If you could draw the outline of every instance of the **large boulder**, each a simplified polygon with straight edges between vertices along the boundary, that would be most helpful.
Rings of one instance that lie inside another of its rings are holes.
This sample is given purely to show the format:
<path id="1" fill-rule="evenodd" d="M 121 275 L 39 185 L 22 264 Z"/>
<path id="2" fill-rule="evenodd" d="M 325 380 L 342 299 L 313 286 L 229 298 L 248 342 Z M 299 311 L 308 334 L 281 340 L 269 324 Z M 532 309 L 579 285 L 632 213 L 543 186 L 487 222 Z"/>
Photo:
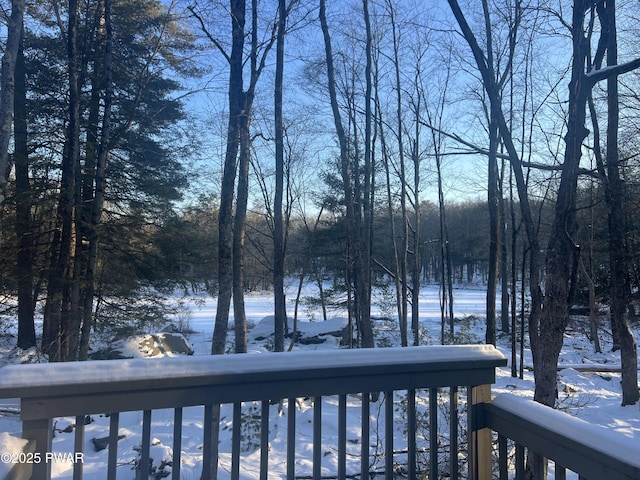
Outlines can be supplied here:
<path id="1" fill-rule="evenodd" d="M 96 360 L 124 359 L 131 358 L 155 358 L 168 356 L 171 357 L 181 355 L 193 355 L 194 351 L 190 344 L 182 334 L 176 333 L 161 332 L 160 333 L 137 336 L 127 339 L 116 340 L 106 347 L 91 354 L 90 358 Z"/>
<path id="2" fill-rule="evenodd" d="M 297 334 L 296 339 L 298 344 L 310 345 L 330 343 L 337 343 L 343 345 L 348 344 L 348 319 L 343 317 L 335 317 L 324 321 L 298 321 L 297 326 Z M 256 342 L 273 341 L 274 329 L 274 316 L 266 316 L 256 326 L 252 328 L 248 335 L 249 341 Z M 292 327 L 293 321 L 289 317 L 288 322 L 290 328 Z M 291 338 L 291 331 L 287 337 Z"/>

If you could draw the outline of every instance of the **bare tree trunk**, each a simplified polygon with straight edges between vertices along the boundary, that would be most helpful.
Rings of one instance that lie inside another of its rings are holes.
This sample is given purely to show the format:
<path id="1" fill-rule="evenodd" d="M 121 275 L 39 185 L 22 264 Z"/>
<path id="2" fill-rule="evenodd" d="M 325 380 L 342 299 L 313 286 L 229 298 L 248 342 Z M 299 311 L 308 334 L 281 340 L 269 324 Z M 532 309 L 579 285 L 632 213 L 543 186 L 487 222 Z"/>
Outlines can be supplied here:
<path id="1" fill-rule="evenodd" d="M 344 188 L 348 228 L 350 243 L 349 248 L 353 258 L 354 285 L 356 290 L 355 302 L 357 310 L 356 317 L 362 347 L 374 347 L 373 329 L 370 320 L 370 305 L 369 268 L 365 263 L 367 256 L 363 250 L 367 246 L 362 237 L 362 226 L 358 218 L 355 202 L 355 195 L 353 186 L 354 178 L 351 161 L 349 155 L 347 138 L 342 122 L 337 99 L 335 77 L 331 41 L 326 18 L 326 0 L 320 0 L 319 16 L 324 40 L 327 69 L 328 85 L 335 127 L 340 146 L 341 174 Z"/>
<path id="2" fill-rule="evenodd" d="M 623 205 L 624 188 L 620 175 L 620 164 L 618 148 L 619 105 L 618 84 L 618 75 L 612 75 L 607 78 L 607 97 L 608 111 L 607 134 L 607 181 L 605 187 L 605 193 L 608 207 L 609 249 L 611 276 L 611 315 L 617 331 L 621 352 L 622 376 L 622 405 L 633 405 L 640 400 L 637 375 L 638 370 L 637 355 L 637 345 L 626 316 L 628 300 L 627 265 L 626 222 Z M 615 0 L 598 6 L 607 41 L 607 66 L 617 65 L 617 34 Z"/>
<path id="3" fill-rule="evenodd" d="M 102 79 L 102 87 L 104 91 L 103 112 L 101 136 L 98 146 L 93 186 L 93 193 L 90 205 L 90 213 L 88 229 L 88 237 L 87 268 L 85 274 L 85 287 L 82 311 L 83 315 L 79 351 L 79 360 L 85 360 L 88 356 L 90 331 L 93 326 L 93 304 L 96 288 L 96 281 L 98 266 L 98 254 L 100 238 L 99 228 L 104 206 L 104 196 L 106 185 L 106 172 L 108 167 L 109 153 L 109 146 L 111 135 L 111 112 L 113 92 L 112 78 L 113 44 L 113 28 L 111 10 L 112 0 L 103 0 L 105 36 Z M 87 193 L 87 197 L 91 196 Z"/>
<path id="4" fill-rule="evenodd" d="M 16 259 L 18 299 L 18 332 L 17 347 L 25 349 L 36 346 L 36 337 L 34 321 L 34 279 L 33 266 L 34 248 L 31 227 L 32 194 L 29 177 L 29 158 L 27 138 L 27 122 L 26 99 L 25 65 L 22 38 L 16 61 L 15 76 L 14 115 L 14 154 L 15 172 L 16 220 L 15 229 L 18 242 L 18 250 Z"/>
<path id="5" fill-rule="evenodd" d="M 509 180 L 509 205 L 511 233 L 511 272 L 510 277 L 511 289 L 511 307 L 510 311 L 511 317 L 511 376 L 515 378 L 517 375 L 517 348 L 519 339 L 517 334 L 518 330 L 517 325 L 517 288 L 518 284 L 517 253 L 518 237 L 519 229 L 516 223 L 516 215 L 514 203 L 513 184 L 513 173 L 510 169 Z M 520 289 L 524 290 L 524 278 Z"/>
<path id="6" fill-rule="evenodd" d="M 419 133 L 420 124 L 418 120 L 420 113 L 420 102 L 418 102 L 416 114 L 416 129 L 412 156 L 414 168 L 414 202 L 413 223 L 412 227 L 413 239 L 412 251 L 413 256 L 411 276 L 412 280 L 411 295 L 412 317 L 411 326 L 413 333 L 413 346 L 420 346 L 420 336 L 419 301 L 421 286 L 421 280 L 420 276 L 421 268 L 420 253 L 421 255 L 421 225 L 420 202 L 419 196 L 420 188 L 420 170 Z"/>
<path id="7" fill-rule="evenodd" d="M 226 342 L 234 276 L 233 271 L 233 254 L 234 232 L 233 205 L 238 152 L 240 140 L 239 135 L 244 105 L 243 78 L 243 59 L 246 7 L 245 0 L 230 0 L 230 13 L 232 36 L 232 48 L 228 58 L 230 67 L 228 96 L 229 108 L 229 115 L 227 129 L 227 139 L 221 191 L 219 214 L 218 271 L 218 296 L 211 354 L 216 355 L 225 354 Z M 212 460 L 209 471 L 202 471 L 201 480 L 217 479 L 220 408 L 219 404 L 212 405 L 211 452 L 206 452 Z"/>
<path id="8" fill-rule="evenodd" d="M 372 132 L 372 34 L 369 10 L 369 0 L 362 0 L 366 35 L 365 54 L 366 58 L 365 75 L 365 139 L 364 166 L 362 174 L 364 178 L 364 183 L 362 191 L 358 197 L 362 207 L 362 215 L 359 234 L 362 245 L 359 268 L 360 282 L 359 306 L 360 322 L 364 330 L 363 335 L 364 342 L 363 347 L 374 347 L 373 334 L 371 323 L 371 261 L 373 212 L 372 201 L 372 180 L 374 173 L 373 163 Z"/>
<path id="9" fill-rule="evenodd" d="M 6 184 L 10 168 L 9 163 L 9 146 L 13 119 L 14 105 L 15 75 L 16 62 L 23 30 L 23 20 L 25 5 L 25 0 L 12 0 L 11 5 L 12 10 L 7 26 L 7 39 L 2 62 L 0 82 L 0 212 L 5 202 Z M 2 240 L 2 227 L 0 223 L 0 243 Z"/>
<path id="10" fill-rule="evenodd" d="M 398 326 L 400 330 L 400 344 L 404 347 L 409 346 L 409 335 L 407 321 L 407 296 L 403 294 L 404 289 L 402 285 L 403 281 L 401 263 L 401 257 L 398 253 L 398 242 L 396 230 L 396 223 L 393 196 L 391 190 L 391 155 L 387 146 L 385 131 L 385 123 L 382 117 L 382 110 L 380 106 L 378 62 L 376 62 L 376 83 L 375 98 L 378 126 L 382 151 L 382 159 L 384 167 L 386 184 L 387 204 L 387 213 L 389 220 L 389 227 L 391 230 L 391 243 L 393 247 L 393 269 L 392 274 L 394 282 L 396 297 L 396 309 L 398 316 Z M 393 5 L 387 2 L 392 30 L 395 26 Z"/>
<path id="11" fill-rule="evenodd" d="M 79 6 L 77 0 L 70 0 L 67 39 L 67 49 L 69 77 L 69 113 L 68 136 L 65 146 L 62 164 L 62 174 L 57 215 L 59 230 L 54 237 L 51 250 L 52 258 L 52 267 L 49 274 L 47 301 L 45 307 L 43 334 L 43 349 L 49 356 L 50 361 L 63 361 L 69 359 L 69 340 L 71 313 L 70 303 L 73 262 L 72 256 L 74 201 L 75 197 L 76 175 L 79 157 L 79 133 L 80 111 L 78 34 L 78 12 Z"/>
<path id="12" fill-rule="evenodd" d="M 585 127 L 588 88 L 584 78 L 586 55 L 589 46 L 585 44 L 584 27 L 586 5 L 580 0 L 574 2 L 572 25 L 573 51 L 574 55 L 569 86 L 569 99 L 567 129 L 565 140 L 564 161 L 556 199 L 555 216 L 551 227 L 550 240 L 546 254 L 546 274 L 544 308 L 539 323 L 530 327 L 530 333 L 536 384 L 534 399 L 539 402 L 554 407 L 557 396 L 557 381 L 556 374 L 558 359 L 563 342 L 563 335 L 569 320 L 569 304 L 573 293 L 579 251 L 573 239 L 577 228 L 575 214 L 578 168 L 582 153 L 582 144 L 588 133 Z"/>
<path id="13" fill-rule="evenodd" d="M 236 207 L 233 235 L 233 297 L 235 344 L 235 353 L 247 353 L 247 345 L 246 314 L 244 300 L 244 250 L 246 231 L 246 216 L 248 203 L 249 173 L 250 157 L 251 153 L 250 148 L 251 141 L 249 131 L 250 111 L 246 101 L 245 108 L 240 121 L 240 143 L 239 166 Z"/>
<path id="14" fill-rule="evenodd" d="M 393 51 L 393 62 L 395 87 L 396 119 L 396 130 L 395 134 L 398 147 L 398 161 L 400 188 L 400 212 L 402 229 L 400 233 L 401 242 L 399 246 L 394 234 L 394 242 L 396 249 L 394 253 L 396 261 L 397 288 L 399 288 L 401 305 L 398 309 L 400 317 L 399 322 L 402 332 L 408 331 L 408 268 L 409 224 L 406 202 L 407 198 L 407 184 L 404 145 L 404 126 L 402 108 L 402 96 L 399 43 L 399 35 L 395 18 L 395 6 L 387 0 L 387 9 L 392 31 Z M 400 339 L 403 346 L 408 344 L 408 339 Z M 408 336 L 408 332 L 400 335 Z"/>
<path id="15" fill-rule="evenodd" d="M 490 108 L 488 122 L 489 149 L 488 156 L 488 184 L 487 191 L 490 227 L 489 238 L 489 249 L 487 291 L 486 298 L 486 336 L 485 340 L 487 344 L 496 344 L 496 299 L 498 275 L 499 230 L 498 177 L 497 155 L 499 143 L 499 132 L 494 110 Z M 492 71 L 494 67 L 491 20 L 487 0 L 482 1 L 485 24 L 487 65 Z M 497 93 L 501 98 L 501 92 Z"/>
<path id="16" fill-rule="evenodd" d="M 508 267 L 509 263 L 507 237 L 507 220 L 504 194 L 502 194 L 499 201 L 500 211 L 499 215 L 501 220 L 500 225 L 500 267 L 501 289 L 501 330 L 503 334 L 510 334 L 509 308 L 510 306 L 509 283 L 509 278 Z M 502 170 L 504 176 L 504 164 Z M 502 180 L 500 184 L 505 184 Z"/>
<path id="17" fill-rule="evenodd" d="M 492 112 L 498 123 L 499 130 L 514 173 L 521 210 L 529 244 L 530 259 L 529 264 L 529 271 L 531 306 L 529 317 L 530 334 L 536 335 L 538 331 L 543 297 L 540 282 L 540 250 L 536 227 L 528 197 L 527 187 L 520 157 L 515 147 L 512 136 L 501 107 L 499 91 L 492 68 L 485 62 L 484 55 L 456 0 L 447 0 L 466 40 L 472 51 L 477 66 L 482 77 L 485 90 L 490 100 Z M 535 338 L 531 343 L 536 343 Z"/>
<path id="18" fill-rule="evenodd" d="M 227 141 L 221 191 L 219 217 L 218 272 L 218 298 L 214 330 L 212 341 L 212 355 L 225 353 L 227 332 L 232 294 L 233 274 L 233 205 L 237 164 L 237 156 L 239 148 L 239 136 L 241 117 L 244 106 L 243 79 L 243 55 L 245 31 L 245 21 L 246 9 L 245 0 L 232 0 L 230 14 L 232 30 L 232 47 L 229 59 L 230 68 L 228 97 L 229 103 L 229 117 L 227 129 Z"/>
<path id="19" fill-rule="evenodd" d="M 582 258 L 580 260 L 580 269 L 583 275 L 584 279 L 587 283 L 589 291 L 589 323 L 590 329 L 589 338 L 594 344 L 594 349 L 596 353 L 602 353 L 598 332 L 597 308 L 596 303 L 595 285 L 592 278 L 592 275 L 588 273 Z"/>
<path id="20" fill-rule="evenodd" d="M 391 185 L 390 164 L 391 160 L 387 148 L 386 140 L 384 132 L 384 123 L 381 114 L 379 112 L 378 117 L 383 163 L 386 179 L 387 211 L 391 238 L 393 261 L 393 270 L 392 275 L 394 282 L 396 297 L 396 306 L 398 318 L 401 342 L 401 346 L 405 347 L 408 346 L 408 330 L 406 309 L 407 305 L 406 300 L 402 295 L 400 264 L 397 241 L 393 200 L 391 189 Z M 376 110 L 380 112 L 379 103 L 378 91 L 376 88 Z"/>
<path id="21" fill-rule="evenodd" d="M 445 327 L 448 322 L 449 328 L 449 334 L 453 339 L 454 329 L 453 302 L 453 276 L 450 253 L 444 196 L 442 180 L 441 157 L 438 153 L 436 156 L 436 165 L 438 189 L 439 220 L 440 234 L 440 260 L 441 276 L 440 280 L 441 286 L 441 343 L 445 344 Z"/>
<path id="22" fill-rule="evenodd" d="M 256 86 L 268 54 L 275 40 L 274 34 L 263 48 L 262 56 L 259 60 L 258 5 L 258 0 L 251 0 L 251 46 L 249 55 L 250 75 L 250 81 L 246 92 L 242 92 L 242 84 L 240 88 L 242 104 L 237 125 L 238 129 L 237 133 L 239 142 L 237 198 L 233 228 L 232 251 L 232 292 L 234 309 L 235 353 L 246 353 L 247 347 L 246 314 L 244 304 L 244 269 L 246 218 L 248 204 L 249 182 L 249 172 L 252 141 L 250 131 L 253 104 Z M 242 15 L 244 19 L 244 5 Z"/>
<path id="23" fill-rule="evenodd" d="M 489 240 L 489 262 L 486 301 L 486 336 L 485 340 L 487 344 L 496 344 L 496 301 L 498 276 L 500 241 L 500 216 L 498 199 L 499 193 L 497 155 L 499 136 L 497 124 L 493 116 L 489 121 L 488 133 L 489 137 L 488 174 L 488 200 L 490 227 Z"/>
<path id="24" fill-rule="evenodd" d="M 274 304 L 274 350 L 278 352 L 284 351 L 284 339 L 286 319 L 286 305 L 284 287 L 284 263 L 285 259 L 284 242 L 283 202 L 284 188 L 284 142 L 283 119 L 283 81 L 284 63 L 285 33 L 288 13 L 285 0 L 279 0 L 278 5 L 279 18 L 277 34 L 275 88 L 274 96 L 275 122 L 275 144 L 276 186 L 274 204 L 274 256 L 273 260 Z"/>

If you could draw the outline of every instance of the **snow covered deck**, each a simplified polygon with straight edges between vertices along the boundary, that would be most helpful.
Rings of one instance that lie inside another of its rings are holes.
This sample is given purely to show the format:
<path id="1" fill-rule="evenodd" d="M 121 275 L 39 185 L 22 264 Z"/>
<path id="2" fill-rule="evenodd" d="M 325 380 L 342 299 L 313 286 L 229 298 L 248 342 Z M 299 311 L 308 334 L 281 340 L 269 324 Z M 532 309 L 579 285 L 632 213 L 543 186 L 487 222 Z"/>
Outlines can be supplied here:
<path id="1" fill-rule="evenodd" d="M 213 425 L 231 426 L 230 466 L 221 470 L 217 478 L 354 478 L 419 478 L 426 474 L 435 479 L 446 473 L 450 478 L 491 479 L 493 474 L 491 429 L 500 433 L 500 479 L 506 476 L 508 452 L 515 449 L 517 459 L 522 457 L 522 445 L 535 448 L 545 445 L 545 434 L 555 449 L 538 450 L 589 479 L 594 470 L 580 470 L 580 448 L 563 448 L 580 430 L 573 418 L 552 410 L 554 429 L 543 407 L 513 403 L 505 396 L 491 402 L 490 386 L 495 380 L 495 368 L 506 365 L 506 359 L 492 346 L 472 345 L 255 354 L 158 359 L 101 361 L 65 364 L 20 365 L 4 367 L 0 376 L 0 398 L 20 398 L 23 435 L 30 443 L 20 459 L 28 460 L 17 470 L 39 480 L 51 478 L 53 455 L 71 454 L 74 478 L 88 477 L 85 452 L 94 447 L 85 438 L 85 415 L 109 415 L 108 458 L 99 478 L 125 478 L 118 464 L 119 417 L 122 412 L 142 411 L 140 453 L 136 474 L 128 470 L 131 477 L 147 479 L 161 463 L 154 456 L 152 411 L 155 416 L 159 409 L 173 409 L 172 457 L 165 459 L 165 471 L 174 479 L 180 479 L 183 450 L 183 408 L 202 406 L 200 447 L 203 479 L 212 478 L 222 457 Z M 640 479 L 640 460 L 627 457 L 625 449 L 600 450 L 597 456 L 586 447 L 581 453 L 607 467 L 607 479 Z M 53 452 L 52 436 L 54 418 L 75 416 L 73 452 Z M 257 455 L 242 452 L 243 423 L 259 421 Z M 301 443 L 300 434 L 311 423 L 308 445 Z M 230 404 L 226 421 L 215 406 Z M 529 411 L 544 420 L 532 428 Z M 304 398 L 310 406 L 309 415 L 299 407 Z M 246 412 L 248 402 L 258 402 L 259 408 Z M 279 417 L 287 417 L 283 429 L 278 422 Z M 523 467 L 516 464 L 516 472 L 521 475 Z M 565 469 L 555 468 L 561 478 Z M 328 416 L 336 421 L 328 426 Z"/>

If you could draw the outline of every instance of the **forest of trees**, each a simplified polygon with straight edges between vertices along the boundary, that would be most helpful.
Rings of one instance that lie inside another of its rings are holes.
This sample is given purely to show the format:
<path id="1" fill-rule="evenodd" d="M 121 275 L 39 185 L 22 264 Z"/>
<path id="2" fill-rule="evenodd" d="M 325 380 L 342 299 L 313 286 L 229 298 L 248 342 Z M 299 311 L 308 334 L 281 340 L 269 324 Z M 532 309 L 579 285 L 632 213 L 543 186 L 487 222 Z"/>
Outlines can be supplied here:
<path id="1" fill-rule="evenodd" d="M 495 343 L 497 332 L 512 332 L 519 317 L 528 332 L 534 360 L 537 401 L 554 404 L 557 361 L 572 305 L 609 306 L 615 345 L 622 355 L 624 405 L 638 402 L 637 347 L 630 328 L 640 297 L 640 222 L 636 214 L 640 200 L 640 70 L 639 3 L 608 0 L 502 0 L 421 2 L 416 0 L 251 0 L 0 0 L 2 64 L 0 91 L 0 282 L 3 315 L 17 323 L 17 348 L 39 347 L 50 361 L 86 360 L 94 331 L 128 325 L 140 328 L 163 319 L 164 296 L 176 289 L 205 290 L 218 298 L 216 317 L 212 319 L 212 354 L 225 353 L 230 307 L 234 308 L 235 352 L 247 351 L 244 293 L 258 289 L 274 290 L 275 350 L 284 352 L 286 323 L 285 279 L 329 285 L 346 303 L 357 332 L 357 346 L 372 347 L 371 292 L 379 284 L 390 285 L 403 346 L 421 343 L 417 297 L 425 283 L 440 283 L 443 322 L 453 322 L 454 284 L 477 282 L 487 287 L 487 343 Z"/>

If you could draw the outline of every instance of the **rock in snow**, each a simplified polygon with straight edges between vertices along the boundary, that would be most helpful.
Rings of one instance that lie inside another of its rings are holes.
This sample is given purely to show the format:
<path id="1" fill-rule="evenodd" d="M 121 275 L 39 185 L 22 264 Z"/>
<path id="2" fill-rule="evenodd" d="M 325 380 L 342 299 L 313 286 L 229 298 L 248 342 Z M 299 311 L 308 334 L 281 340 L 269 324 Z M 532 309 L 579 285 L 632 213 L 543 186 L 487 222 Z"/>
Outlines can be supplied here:
<path id="1" fill-rule="evenodd" d="M 176 333 L 158 333 L 146 335 L 132 337 L 134 338 L 117 340 L 104 349 L 94 352 L 89 357 L 94 360 L 104 360 L 137 358 L 155 358 L 168 356 L 189 355 L 193 355 L 194 351 L 190 344 L 182 334 Z"/>
<path id="2" fill-rule="evenodd" d="M 336 317 L 323 321 L 298 321 L 297 326 L 297 343 L 305 345 L 319 344 L 328 342 L 332 343 L 338 340 L 340 344 L 346 344 L 348 340 L 348 319 L 344 317 Z M 273 339 L 274 331 L 274 316 L 266 316 L 256 326 L 252 328 L 248 335 L 250 340 L 255 342 L 259 342 Z M 289 328 L 289 333 L 286 337 L 291 338 L 291 329 L 293 325 L 293 321 L 290 317 L 288 320 Z"/>

